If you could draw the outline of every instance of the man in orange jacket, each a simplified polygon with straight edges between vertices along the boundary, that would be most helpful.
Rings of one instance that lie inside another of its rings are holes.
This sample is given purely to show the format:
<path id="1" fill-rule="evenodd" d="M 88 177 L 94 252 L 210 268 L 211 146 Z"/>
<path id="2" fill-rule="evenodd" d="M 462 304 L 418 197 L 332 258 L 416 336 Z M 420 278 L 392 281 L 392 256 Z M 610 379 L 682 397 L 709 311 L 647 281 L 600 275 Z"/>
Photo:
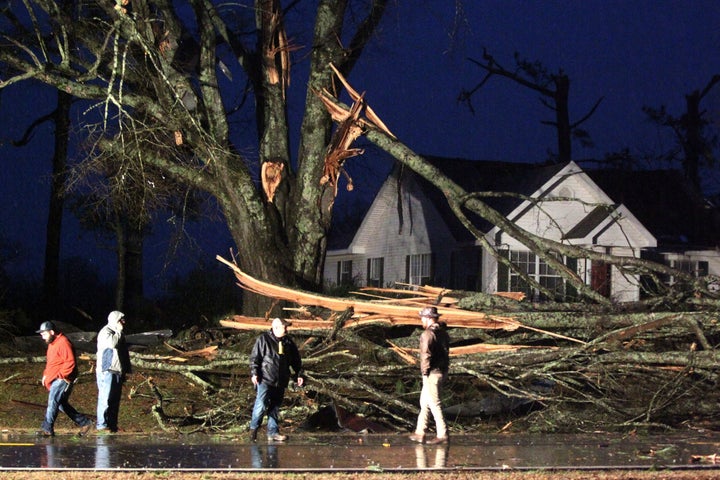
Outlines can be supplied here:
<path id="1" fill-rule="evenodd" d="M 73 346 L 67 337 L 58 331 L 54 323 L 49 320 L 41 324 L 40 329 L 36 331 L 48 345 L 46 365 L 41 382 L 45 388 L 49 391 L 47 408 L 44 421 L 38 435 L 45 436 L 54 436 L 54 424 L 60 410 L 66 413 L 75 424 L 81 427 L 80 435 L 84 435 L 92 427 L 92 421 L 71 406 L 69 400 L 73 385 L 77 377 L 77 368 Z"/>

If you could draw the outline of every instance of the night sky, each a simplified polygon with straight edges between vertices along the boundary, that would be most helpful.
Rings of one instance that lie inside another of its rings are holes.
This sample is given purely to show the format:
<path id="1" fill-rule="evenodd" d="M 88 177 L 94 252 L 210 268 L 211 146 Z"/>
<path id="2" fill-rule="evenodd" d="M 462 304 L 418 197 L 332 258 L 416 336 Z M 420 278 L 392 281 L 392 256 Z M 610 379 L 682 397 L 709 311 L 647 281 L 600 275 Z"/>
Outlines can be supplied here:
<path id="1" fill-rule="evenodd" d="M 500 77 L 493 78 L 473 97 L 474 115 L 456 100 L 461 90 L 472 88 L 485 74 L 467 58 L 481 59 L 484 46 L 504 68 L 514 68 L 514 51 L 529 60 L 542 62 L 552 74 L 562 69 L 571 79 L 570 101 L 571 121 L 583 116 L 601 96 L 605 98 L 594 116 L 583 125 L 590 133 L 596 146 L 589 150 L 573 144 L 575 159 L 598 158 L 627 147 L 635 154 L 666 152 L 673 144 L 671 132 L 649 123 L 641 107 L 666 105 L 671 114 L 679 116 L 684 110 L 684 95 L 705 86 L 714 74 L 720 74 L 720 3 L 715 0 L 674 1 L 594 0 L 571 1 L 399 0 L 387 14 L 381 30 L 348 79 L 399 139 L 420 154 L 477 159 L 535 162 L 545 161 L 548 150 L 556 151 L 555 130 L 539 122 L 553 119 L 552 112 L 540 104 L 538 94 Z M 20 137 L 34 115 L 48 113 L 55 105 L 54 93 L 45 89 L 31 89 L 24 85 L 8 87 L 0 96 L 0 157 L 4 169 L 0 177 L 0 229 L 4 238 L 18 245 L 16 260 L 6 267 L 12 272 L 23 271 L 40 278 L 44 251 L 53 127 L 42 126 L 28 147 L 14 148 L 10 142 Z M 63 256 L 80 255 L 103 271 L 114 272 L 114 252 L 99 245 L 94 235 L 80 231 L 70 213 L 64 217 Z M 196 244 L 176 258 L 175 267 L 226 254 L 233 245 L 222 223 L 205 224 L 188 228 Z M 160 275 L 167 257 L 166 224 L 172 219 L 162 218 L 157 233 L 148 239 L 146 288 L 151 294 L 161 289 L 167 275 Z M 354 195 L 364 201 L 387 173 L 389 165 L 375 165 L 367 155 L 349 160 L 348 169 L 356 181 Z M 720 87 L 703 101 L 711 119 L 720 120 Z M 305 96 L 304 79 L 295 75 L 291 88 L 300 99 Z M 720 192 L 720 182 L 708 175 L 704 185 L 709 194 Z M 302 105 L 293 105 L 290 110 L 298 118 Z M 292 37 L 292 18 L 288 17 L 288 34 Z"/>

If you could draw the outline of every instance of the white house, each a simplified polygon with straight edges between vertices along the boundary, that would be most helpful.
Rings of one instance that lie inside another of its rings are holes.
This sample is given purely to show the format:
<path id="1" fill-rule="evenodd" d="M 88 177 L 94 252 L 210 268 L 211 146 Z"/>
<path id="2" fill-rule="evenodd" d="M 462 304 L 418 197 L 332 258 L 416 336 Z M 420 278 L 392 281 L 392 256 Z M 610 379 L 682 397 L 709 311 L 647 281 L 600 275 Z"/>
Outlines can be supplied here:
<path id="1" fill-rule="evenodd" d="M 539 236 L 616 255 L 653 258 L 701 275 L 720 274 L 720 257 L 716 250 L 720 235 L 720 224 L 716 209 L 708 208 L 681 185 L 676 173 L 665 175 L 663 185 L 655 173 L 604 170 L 586 171 L 573 162 L 563 165 L 541 165 L 428 158 L 442 171 L 469 192 L 495 192 L 482 199 L 519 226 Z M 456 289 L 483 291 L 525 291 L 532 299 L 541 299 L 515 272 L 501 265 L 489 254 L 452 213 L 443 196 L 435 187 L 406 168 L 398 165 L 384 182 L 358 228 L 345 237 L 331 237 L 325 263 L 324 278 L 327 285 L 347 283 L 376 286 L 428 284 Z M 562 297 L 572 296 L 563 279 L 520 243 L 506 233 L 478 218 L 469 219 L 484 235 L 485 240 L 541 284 Z M 567 266 L 574 269 L 595 290 L 617 301 L 632 301 L 641 298 L 643 278 L 625 275 L 603 263 L 563 259 Z"/>

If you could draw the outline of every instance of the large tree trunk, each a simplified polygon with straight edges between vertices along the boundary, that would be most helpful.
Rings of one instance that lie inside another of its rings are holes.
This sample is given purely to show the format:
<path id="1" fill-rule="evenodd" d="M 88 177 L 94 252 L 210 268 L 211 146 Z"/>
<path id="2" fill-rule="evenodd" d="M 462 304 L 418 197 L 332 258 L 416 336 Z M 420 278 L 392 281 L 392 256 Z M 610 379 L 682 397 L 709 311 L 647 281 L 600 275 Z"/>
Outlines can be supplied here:
<path id="1" fill-rule="evenodd" d="M 554 107 L 556 111 L 556 124 L 558 140 L 558 162 L 564 164 L 573 160 L 572 155 L 572 127 L 570 123 L 569 106 L 569 100 L 570 78 L 565 74 L 558 74 L 553 77 L 555 83 L 554 100 Z"/>
<path id="2" fill-rule="evenodd" d="M 176 4 L 152 0 L 140 0 L 118 7 L 113 3 L 71 4 L 71 8 L 40 0 L 34 0 L 16 5 L 18 18 L 27 16 L 27 8 L 45 13 L 37 25 L 15 25 L 9 35 L 17 40 L 11 48 L 0 51 L 0 61 L 17 73 L 2 84 L 6 85 L 33 78 L 87 101 L 88 118 L 97 119 L 89 126 L 86 166 L 98 159 L 105 162 L 101 168 L 89 169 L 91 174 L 112 175 L 108 185 L 121 199 L 136 199 L 151 209 L 171 195 L 173 182 L 211 194 L 220 206 L 237 247 L 237 262 L 256 277 L 315 290 L 321 287 L 324 256 L 337 185 L 321 184 L 333 123 L 316 95 L 324 90 L 340 94 L 340 85 L 335 85 L 331 63 L 346 74 L 352 69 L 383 16 L 389 0 L 319 0 L 312 34 L 307 35 L 308 19 L 305 15 L 288 16 L 298 37 L 286 35 L 285 17 L 291 9 L 311 8 L 297 2 L 255 0 L 252 10 L 229 3 L 221 8 L 207 0 L 191 1 L 191 9 L 176 10 Z M 291 52 L 303 50 L 298 58 L 311 58 L 308 78 L 296 78 L 292 85 L 306 93 L 298 152 L 290 152 L 291 124 L 288 114 L 291 79 Z M 259 178 L 269 162 L 281 174 L 273 196 L 263 190 L 265 178 Z M 244 304 L 245 312 L 262 314 L 272 305 L 263 299 L 247 298 Z M 246 144 L 253 129 L 242 126 L 245 119 L 255 119 L 258 145 Z M 248 42 L 247 25 L 256 25 L 255 43 Z M 29 53 L 44 66 L 26 62 Z M 127 195 L 128 184 L 143 190 Z M 243 100 L 247 92 L 253 93 L 255 102 Z M 98 31 L 98 19 L 109 31 Z M 239 106 L 229 104 L 242 96 Z M 48 34 L 56 41 L 46 41 Z"/>
<path id="3" fill-rule="evenodd" d="M 136 228 L 129 228 L 126 233 L 125 240 L 126 240 L 125 255 L 125 304 L 123 307 L 130 316 L 136 318 L 141 315 L 144 301 L 143 262 L 143 257 L 144 233 Z"/>
<path id="4" fill-rule="evenodd" d="M 42 313 L 45 318 L 57 307 L 59 288 L 59 271 L 61 240 L 62 221 L 64 205 L 63 192 L 65 181 L 65 172 L 69 138 L 70 122 L 69 114 L 72 101 L 72 96 L 65 92 L 58 90 L 57 107 L 53 116 L 55 128 L 55 145 L 52 162 L 52 178 L 46 234 L 45 257 L 43 276 L 43 292 Z"/>

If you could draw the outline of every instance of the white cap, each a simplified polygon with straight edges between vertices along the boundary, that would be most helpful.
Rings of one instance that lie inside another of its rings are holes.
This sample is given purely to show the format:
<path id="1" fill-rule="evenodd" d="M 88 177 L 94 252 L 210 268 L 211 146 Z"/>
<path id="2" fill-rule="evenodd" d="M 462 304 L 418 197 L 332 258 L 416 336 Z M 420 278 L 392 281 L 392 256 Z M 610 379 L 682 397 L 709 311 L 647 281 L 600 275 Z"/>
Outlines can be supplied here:
<path id="1" fill-rule="evenodd" d="M 274 318 L 272 321 L 272 328 L 274 328 L 282 326 L 288 326 L 292 325 L 292 323 L 284 319 L 278 318 Z"/>

